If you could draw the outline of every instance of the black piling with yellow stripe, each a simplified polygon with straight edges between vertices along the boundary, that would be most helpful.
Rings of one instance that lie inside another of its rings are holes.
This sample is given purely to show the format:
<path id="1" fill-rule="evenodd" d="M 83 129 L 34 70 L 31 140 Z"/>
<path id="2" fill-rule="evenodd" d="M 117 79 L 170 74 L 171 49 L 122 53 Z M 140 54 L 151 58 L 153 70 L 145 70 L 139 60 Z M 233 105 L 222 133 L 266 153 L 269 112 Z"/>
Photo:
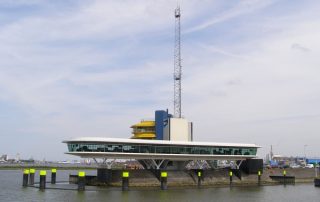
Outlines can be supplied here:
<path id="1" fill-rule="evenodd" d="M 285 186 L 286 184 L 286 173 L 287 175 L 285 168 L 283 171 L 283 182 Z"/>
<path id="2" fill-rule="evenodd" d="M 56 184 L 56 177 L 57 169 L 53 168 L 52 170 L 51 168 L 51 184 Z"/>
<path id="3" fill-rule="evenodd" d="M 84 191 L 85 189 L 86 180 L 85 179 L 85 172 L 83 171 L 79 171 L 78 174 L 78 191 Z"/>
<path id="4" fill-rule="evenodd" d="M 127 171 L 123 171 L 122 174 L 122 190 L 124 191 L 128 191 L 129 189 L 129 172 Z"/>
<path id="5" fill-rule="evenodd" d="M 167 190 L 167 179 L 168 175 L 166 171 L 161 171 L 160 176 L 160 180 L 161 184 L 160 187 L 161 185 L 161 190 Z"/>
<path id="6" fill-rule="evenodd" d="M 22 185 L 23 187 L 27 187 L 28 185 L 29 171 L 28 169 L 24 169 L 23 174 L 23 180 Z"/>
<path id="7" fill-rule="evenodd" d="M 260 187 L 261 183 L 261 171 L 259 169 L 258 174 L 258 184 Z"/>
<path id="8" fill-rule="evenodd" d="M 41 170 L 40 173 L 40 181 L 39 188 L 40 190 L 44 190 L 46 187 L 46 171 L 45 170 Z"/>
<path id="9" fill-rule="evenodd" d="M 203 171 L 202 170 L 198 170 L 197 172 L 198 182 L 197 184 L 199 188 L 201 187 L 201 183 Z"/>
<path id="10" fill-rule="evenodd" d="M 230 186 L 232 186 L 233 177 L 233 173 L 230 169 L 229 174 L 230 182 Z"/>
<path id="11" fill-rule="evenodd" d="M 34 185 L 35 171 L 35 169 L 30 169 L 29 172 L 29 185 Z"/>

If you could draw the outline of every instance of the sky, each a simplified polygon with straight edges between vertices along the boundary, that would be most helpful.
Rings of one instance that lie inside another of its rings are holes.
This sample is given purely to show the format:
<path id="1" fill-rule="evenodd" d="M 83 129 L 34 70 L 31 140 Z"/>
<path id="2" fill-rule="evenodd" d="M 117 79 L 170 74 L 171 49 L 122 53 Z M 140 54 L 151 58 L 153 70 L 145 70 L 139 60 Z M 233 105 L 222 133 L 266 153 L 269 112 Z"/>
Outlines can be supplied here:
<path id="1" fill-rule="evenodd" d="M 79 159 L 65 154 L 67 147 L 61 141 L 81 136 L 127 138 L 131 136 L 130 126 L 145 118 L 153 118 L 155 110 L 166 109 L 173 111 L 174 10 L 178 1 L 144 0 L 131 1 L 127 0 L 85 0 L 81 1 L 67 0 L 0 0 L 0 153 L 15 157 L 54 160 Z M 320 25 L 320 2 L 315 0 L 228 0 L 187 0 L 179 2 L 181 10 L 182 72 L 182 115 L 194 123 L 194 141 L 252 143 L 262 146 L 257 155 L 263 158 L 273 145 L 274 153 L 290 156 L 320 156 Z"/>

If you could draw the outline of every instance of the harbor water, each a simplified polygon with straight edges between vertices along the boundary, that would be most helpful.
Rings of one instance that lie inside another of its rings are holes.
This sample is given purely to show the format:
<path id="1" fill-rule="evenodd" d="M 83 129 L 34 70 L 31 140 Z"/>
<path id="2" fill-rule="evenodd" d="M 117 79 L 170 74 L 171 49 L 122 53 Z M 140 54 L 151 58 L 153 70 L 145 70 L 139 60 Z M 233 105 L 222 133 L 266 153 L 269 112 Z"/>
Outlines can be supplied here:
<path id="1" fill-rule="evenodd" d="M 76 187 L 62 182 L 68 180 L 69 174 L 75 174 L 78 172 L 73 170 L 58 171 L 57 178 L 58 185 L 53 186 L 60 189 L 48 189 L 41 191 L 37 188 L 30 187 L 22 188 L 22 170 L 0 170 L 0 201 L 72 201 L 140 201 L 185 201 L 207 201 L 240 202 L 268 202 L 272 201 L 291 202 L 299 201 L 320 202 L 320 188 L 316 187 L 311 183 L 290 185 L 285 186 L 281 185 L 273 186 L 268 186 L 234 187 L 212 188 L 177 188 L 168 187 L 168 190 L 162 191 L 158 188 L 139 188 L 141 189 L 134 188 L 124 192 L 119 188 L 103 188 L 89 187 L 85 192 L 79 192 L 71 189 Z M 94 170 L 87 172 L 89 173 L 95 174 Z M 50 175 L 48 175 L 47 181 L 50 181 Z M 38 174 L 35 180 L 38 181 Z"/>

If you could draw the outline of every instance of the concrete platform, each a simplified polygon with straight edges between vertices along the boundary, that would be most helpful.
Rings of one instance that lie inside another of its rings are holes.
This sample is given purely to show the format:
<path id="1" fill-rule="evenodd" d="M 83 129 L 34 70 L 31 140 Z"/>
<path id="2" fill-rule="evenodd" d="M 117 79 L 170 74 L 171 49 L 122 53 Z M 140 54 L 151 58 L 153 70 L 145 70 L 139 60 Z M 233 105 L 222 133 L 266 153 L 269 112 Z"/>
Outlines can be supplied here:
<path id="1" fill-rule="evenodd" d="M 191 186 L 197 186 L 197 182 L 198 178 L 196 171 L 192 170 L 170 170 L 166 171 L 168 176 L 167 179 L 168 187 Z M 160 186 L 160 181 L 154 171 L 150 170 L 141 169 L 139 170 L 128 170 L 130 174 L 129 178 L 129 182 L 130 186 L 135 187 L 155 187 Z M 229 169 L 218 169 L 214 170 L 203 170 L 202 178 L 201 183 L 202 186 L 229 186 L 230 184 Z M 108 176 L 104 179 L 109 179 L 103 182 L 98 180 L 97 176 L 86 176 L 88 185 L 119 186 L 121 186 L 122 182 L 122 174 L 123 170 L 109 170 Z M 295 183 L 304 182 L 308 182 L 312 183 L 314 180 L 314 169 L 286 169 L 287 176 L 294 176 Z M 241 186 L 258 185 L 258 174 L 247 174 L 241 171 L 241 179 L 233 174 L 232 184 L 235 186 Z M 281 176 L 284 169 L 276 169 L 267 169 L 263 170 L 261 177 L 261 185 L 281 184 L 281 181 L 272 180 L 271 176 Z M 70 176 L 70 183 L 77 183 L 77 176 Z"/>

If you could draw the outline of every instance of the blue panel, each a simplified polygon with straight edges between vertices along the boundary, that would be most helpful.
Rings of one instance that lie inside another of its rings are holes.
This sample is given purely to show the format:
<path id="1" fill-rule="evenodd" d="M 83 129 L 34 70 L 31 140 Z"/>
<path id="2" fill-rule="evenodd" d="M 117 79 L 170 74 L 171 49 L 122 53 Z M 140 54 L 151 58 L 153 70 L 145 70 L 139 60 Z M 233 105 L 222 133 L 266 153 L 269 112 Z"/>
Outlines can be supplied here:
<path id="1" fill-rule="evenodd" d="M 310 164 L 319 164 L 320 163 L 320 159 L 306 159 L 307 163 Z"/>
<path id="2" fill-rule="evenodd" d="M 168 110 L 156 110 L 155 113 L 155 123 L 156 139 L 159 140 L 163 140 L 164 138 L 164 129 L 167 125 L 170 117 L 171 119 L 172 115 L 168 113 Z"/>
<path id="3" fill-rule="evenodd" d="M 270 165 L 273 166 L 277 166 L 278 164 L 276 161 L 270 160 Z"/>
<path id="4" fill-rule="evenodd" d="M 158 110 L 156 111 L 155 112 L 155 123 L 156 139 L 159 140 L 163 140 L 164 121 L 165 118 L 167 114 L 167 112 L 163 110 Z"/>

